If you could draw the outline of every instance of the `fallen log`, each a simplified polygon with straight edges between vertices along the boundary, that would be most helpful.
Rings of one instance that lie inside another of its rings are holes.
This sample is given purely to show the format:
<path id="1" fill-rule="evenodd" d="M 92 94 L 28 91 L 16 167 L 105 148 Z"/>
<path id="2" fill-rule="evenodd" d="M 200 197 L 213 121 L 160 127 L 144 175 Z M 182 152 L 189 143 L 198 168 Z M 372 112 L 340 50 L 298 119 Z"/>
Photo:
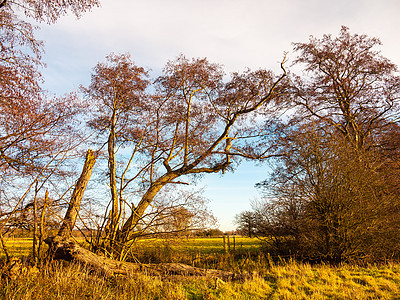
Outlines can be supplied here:
<path id="1" fill-rule="evenodd" d="M 73 239 L 59 236 L 49 237 L 44 241 L 49 245 L 49 254 L 55 259 L 59 259 L 78 262 L 86 266 L 90 270 L 106 276 L 137 274 L 141 273 L 152 276 L 157 276 L 163 278 L 169 278 L 172 276 L 191 276 L 213 278 L 225 281 L 232 281 L 248 279 L 254 276 L 251 274 L 238 274 L 231 272 L 220 270 L 198 268 L 179 263 L 144 264 L 118 261 L 102 256 L 96 254 L 78 245 Z"/>

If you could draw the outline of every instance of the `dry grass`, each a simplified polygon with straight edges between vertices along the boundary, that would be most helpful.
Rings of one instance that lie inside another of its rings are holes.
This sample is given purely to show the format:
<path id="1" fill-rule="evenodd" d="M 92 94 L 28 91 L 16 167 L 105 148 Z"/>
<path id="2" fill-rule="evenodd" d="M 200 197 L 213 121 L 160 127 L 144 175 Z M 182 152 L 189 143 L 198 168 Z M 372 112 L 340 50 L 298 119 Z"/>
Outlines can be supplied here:
<path id="1" fill-rule="evenodd" d="M 275 264 L 267 257 L 256 255 L 248 249 L 237 250 L 237 253 L 210 252 L 206 245 L 212 241 L 206 239 L 197 241 L 200 245 L 194 252 L 205 258 L 193 263 L 204 266 L 211 266 L 238 272 L 243 271 L 256 272 L 260 275 L 243 282 L 224 282 L 220 280 L 200 278 L 183 278 L 167 280 L 151 277 L 142 274 L 128 277 L 118 276 L 107 278 L 89 272 L 82 266 L 75 264 L 63 262 L 56 262 L 39 266 L 39 270 L 27 267 L 16 279 L 3 278 L 1 284 L 0 299 L 400 299 L 400 264 L 391 264 L 379 266 L 361 267 L 346 265 L 335 267 L 327 265 L 312 265 L 294 262 L 283 262 Z M 172 252 L 177 253 L 180 246 L 181 252 L 188 254 L 193 250 L 184 249 L 185 243 L 188 247 L 193 241 L 176 245 Z M 152 243 L 153 247 L 148 246 L 147 251 L 161 251 L 156 255 L 162 255 L 163 246 L 158 248 Z M 214 255 L 214 261 L 206 260 L 209 255 Z M 199 251 L 202 242 L 204 251 Z M 177 256 L 183 258 L 183 254 Z"/>
<path id="2" fill-rule="evenodd" d="M 310 266 L 309 264 L 301 264 L 292 262 L 285 265 L 275 266 L 271 270 L 271 277 L 275 282 L 275 290 L 272 299 L 400 299 L 400 265 L 371 266 L 367 268 L 363 268 L 349 265 L 343 265 L 339 267 L 334 267 L 327 265 Z"/>
<path id="3" fill-rule="evenodd" d="M 77 264 L 56 262 L 50 265 L 41 266 L 38 272 L 21 272 L 20 276 L 13 280 L 3 278 L 0 299 L 254 299 L 265 297 L 272 291 L 268 282 L 258 277 L 249 281 L 238 283 L 225 283 L 220 280 L 210 279 L 188 278 L 172 279 L 168 281 L 144 275 L 137 275 L 129 277 L 121 276 L 106 278 L 95 274 L 91 274 L 83 267 Z"/>

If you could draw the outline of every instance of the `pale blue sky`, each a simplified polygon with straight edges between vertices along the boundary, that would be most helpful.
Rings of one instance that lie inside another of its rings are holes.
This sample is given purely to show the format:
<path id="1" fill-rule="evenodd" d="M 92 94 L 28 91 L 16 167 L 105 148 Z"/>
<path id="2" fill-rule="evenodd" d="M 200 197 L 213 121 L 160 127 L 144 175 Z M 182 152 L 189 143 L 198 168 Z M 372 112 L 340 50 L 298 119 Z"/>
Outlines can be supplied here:
<path id="1" fill-rule="evenodd" d="M 48 66 L 44 73 L 46 88 L 53 92 L 61 94 L 75 90 L 81 84 L 88 84 L 92 67 L 111 52 L 121 53 L 130 52 L 136 64 L 151 68 L 154 75 L 159 74 L 161 69 L 167 61 L 182 53 L 189 57 L 207 57 L 210 61 L 223 64 L 227 72 L 242 71 L 247 67 L 254 69 L 267 68 L 279 72 L 279 64 L 284 51 L 291 51 L 291 42 L 306 42 L 309 35 L 320 36 L 325 33 L 337 34 L 342 24 L 348 26 L 352 33 L 356 33 L 379 37 L 383 43 L 382 54 L 400 66 L 400 0 L 282 0 L 278 1 L 262 0 L 101 0 L 102 7 L 85 14 L 79 21 L 71 16 L 65 17 L 52 25 L 42 25 L 38 36 L 46 42 L 46 53 L 43 57 Z M 258 195 L 253 185 L 266 177 L 266 167 L 254 168 L 251 163 L 246 163 L 233 174 L 219 175 L 207 175 L 199 185 L 206 185 L 205 196 L 211 200 L 210 207 L 218 219 L 222 230 L 234 229 L 232 222 L 237 213 L 250 208 L 250 200 Z M 294 54 L 289 52 L 289 59 L 294 59 Z"/>

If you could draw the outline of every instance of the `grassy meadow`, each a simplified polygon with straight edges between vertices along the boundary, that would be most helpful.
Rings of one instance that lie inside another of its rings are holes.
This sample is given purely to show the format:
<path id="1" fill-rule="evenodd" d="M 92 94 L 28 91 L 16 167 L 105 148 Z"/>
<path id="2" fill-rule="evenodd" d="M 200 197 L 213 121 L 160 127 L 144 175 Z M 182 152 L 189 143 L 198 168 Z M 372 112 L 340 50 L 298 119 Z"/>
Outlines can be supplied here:
<path id="1" fill-rule="evenodd" d="M 323 264 L 313 265 L 289 261 L 273 262 L 271 258 L 261 252 L 261 244 L 257 239 L 237 238 L 234 251 L 231 239 L 231 252 L 224 250 L 222 238 L 196 238 L 196 239 L 162 240 L 144 240 L 137 243 L 132 249 L 135 259 L 144 263 L 151 262 L 181 262 L 199 267 L 215 268 L 237 272 L 250 272 L 254 274 L 253 279 L 239 282 L 224 282 L 218 279 L 182 277 L 163 279 L 142 274 L 129 276 L 117 276 L 106 278 L 90 272 L 80 265 L 60 261 L 40 264 L 32 268 L 27 262 L 15 279 L 3 278 L 1 282 L 0 299 L 400 299 L 400 263 L 362 267 L 349 265 L 333 266 Z M 7 240 L 7 245 L 12 255 L 25 257 L 29 254 L 31 243 L 29 239 Z"/>

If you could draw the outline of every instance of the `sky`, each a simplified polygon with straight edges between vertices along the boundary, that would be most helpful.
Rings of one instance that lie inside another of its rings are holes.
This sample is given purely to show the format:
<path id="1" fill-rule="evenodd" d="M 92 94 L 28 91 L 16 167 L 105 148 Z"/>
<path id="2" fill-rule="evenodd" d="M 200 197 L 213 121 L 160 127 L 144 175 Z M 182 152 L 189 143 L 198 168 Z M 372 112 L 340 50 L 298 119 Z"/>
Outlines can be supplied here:
<path id="1" fill-rule="evenodd" d="M 43 73 L 45 81 L 45 88 L 52 92 L 60 95 L 76 90 L 81 84 L 89 85 L 92 68 L 110 53 L 130 53 L 136 64 L 151 69 L 151 74 L 156 78 L 168 60 L 172 60 L 182 53 L 187 57 L 207 57 L 210 62 L 222 64 L 227 73 L 252 69 L 266 68 L 278 73 L 284 52 L 288 52 L 289 63 L 295 58 L 292 48 L 292 42 L 307 42 L 310 35 L 321 38 L 323 34 L 337 35 L 342 25 L 349 27 L 351 32 L 380 38 L 383 44 L 379 49 L 385 57 L 400 66 L 400 0 L 392 0 L 253 0 L 101 0 L 101 6 L 85 14 L 78 20 L 72 16 L 63 17 L 55 24 L 50 25 L 42 24 L 36 36 L 45 41 L 45 49 L 44 62 L 48 65 Z M 251 208 L 250 201 L 261 196 L 253 185 L 268 177 L 268 167 L 245 163 L 234 172 L 223 176 L 216 174 L 207 175 L 197 185 L 205 187 L 205 195 L 210 201 L 209 206 L 219 221 L 220 229 L 224 231 L 234 229 L 233 219 L 236 214 Z"/>

